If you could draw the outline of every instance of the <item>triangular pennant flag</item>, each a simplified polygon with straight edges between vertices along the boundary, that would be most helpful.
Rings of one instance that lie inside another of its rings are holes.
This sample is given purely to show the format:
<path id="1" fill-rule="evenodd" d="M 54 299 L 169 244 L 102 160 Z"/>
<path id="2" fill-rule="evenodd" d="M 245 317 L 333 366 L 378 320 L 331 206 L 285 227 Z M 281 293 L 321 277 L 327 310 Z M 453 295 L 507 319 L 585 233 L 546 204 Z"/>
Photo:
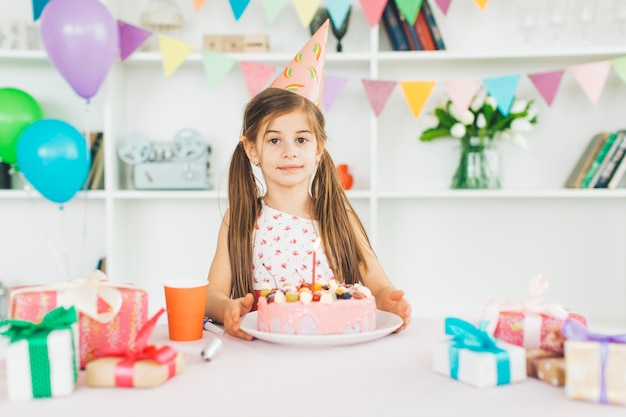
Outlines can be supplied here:
<path id="1" fill-rule="evenodd" d="M 310 24 L 318 10 L 321 0 L 292 0 L 292 3 L 298 16 L 301 23 L 305 28 L 308 28 Z"/>
<path id="2" fill-rule="evenodd" d="M 611 60 L 612 67 L 624 83 L 626 83 L 626 56 L 621 57 L 615 58 Z"/>
<path id="3" fill-rule="evenodd" d="M 343 24 L 347 16 L 349 10 L 351 6 L 352 0 L 336 0 L 332 1 L 327 1 L 326 4 L 328 13 L 331 20 L 336 28 L 340 28 Z"/>
<path id="4" fill-rule="evenodd" d="M 514 100 L 520 79 L 520 74 L 510 75 L 483 79 L 483 83 L 489 95 L 490 95 L 496 100 L 497 106 L 501 113 L 505 116 L 509 115 L 510 108 Z"/>
<path id="5" fill-rule="evenodd" d="M 50 0 L 32 0 L 33 21 L 37 21 L 40 17 L 42 11 L 47 4 Z"/>
<path id="6" fill-rule="evenodd" d="M 236 20 L 239 20 L 243 13 L 245 11 L 249 4 L 250 0 L 229 0 L 232 11 L 234 16 Z"/>
<path id="7" fill-rule="evenodd" d="M 598 103 L 600 97 L 603 90 L 609 74 L 611 65 L 609 60 L 575 65 L 569 67 L 581 87 L 587 96 L 594 105 Z"/>
<path id="8" fill-rule="evenodd" d="M 277 68 L 271 65 L 254 62 L 245 61 L 241 61 L 240 64 L 244 77 L 250 99 L 259 93 L 272 77 L 275 73 Z"/>
<path id="9" fill-rule="evenodd" d="M 236 60 L 225 54 L 218 52 L 207 50 L 203 50 L 202 55 L 204 71 L 210 87 L 213 88 L 225 77 L 235 64 Z"/>
<path id="10" fill-rule="evenodd" d="M 273 23 L 277 17 L 284 8 L 288 0 L 263 0 L 263 5 L 266 16 L 269 23 Z"/>
<path id="11" fill-rule="evenodd" d="M 165 76 L 168 77 L 176 71 L 189 55 L 193 52 L 194 48 L 192 45 L 173 39 L 163 35 L 159 35 L 159 43 L 161 52 L 163 57 L 162 63 Z"/>
<path id="12" fill-rule="evenodd" d="M 451 79 L 444 82 L 444 87 L 446 90 L 448 96 L 459 113 L 466 111 L 470 106 L 474 97 L 481 86 L 481 79 Z"/>
<path id="13" fill-rule="evenodd" d="M 480 11 L 484 11 L 486 8 L 487 4 L 489 0 L 475 0 L 475 2 L 479 7 L 482 10 Z"/>
<path id="14" fill-rule="evenodd" d="M 563 70 L 553 71 L 540 73 L 528 74 L 529 78 L 548 105 L 551 106 L 557 91 L 564 72 Z"/>
<path id="15" fill-rule="evenodd" d="M 330 111 L 336 100 L 341 94 L 345 88 L 349 80 L 347 77 L 327 75 L 326 74 L 324 78 L 324 89 L 323 93 L 322 98 L 323 105 L 326 111 Z"/>
<path id="16" fill-rule="evenodd" d="M 408 105 L 414 117 L 417 118 L 420 114 L 433 89 L 435 85 L 435 81 L 398 81 L 401 87 Z"/>
<path id="17" fill-rule="evenodd" d="M 371 27 L 373 27 L 378 24 L 381 18 L 384 9 L 387 3 L 387 0 L 359 0 L 362 9 Z"/>
<path id="18" fill-rule="evenodd" d="M 370 105 L 376 116 L 379 116 L 397 83 L 396 81 L 391 81 L 363 79 L 362 82 Z"/>
<path id="19" fill-rule="evenodd" d="M 421 7 L 423 0 L 388 0 L 391 1 L 395 1 L 399 11 L 403 14 L 407 21 L 412 25 L 414 25 L 417 18 L 418 13 Z"/>
<path id="20" fill-rule="evenodd" d="M 447 15 L 448 9 L 450 5 L 451 1 L 452 0 L 435 0 L 436 3 L 444 15 Z"/>
<path id="21" fill-rule="evenodd" d="M 125 22 L 117 20 L 118 27 L 119 41 L 120 58 L 123 62 L 127 58 L 143 44 L 152 34 L 152 32 Z"/>
<path id="22" fill-rule="evenodd" d="M 206 0 L 193 0 L 194 6 L 195 11 L 199 11 L 206 2 Z"/>

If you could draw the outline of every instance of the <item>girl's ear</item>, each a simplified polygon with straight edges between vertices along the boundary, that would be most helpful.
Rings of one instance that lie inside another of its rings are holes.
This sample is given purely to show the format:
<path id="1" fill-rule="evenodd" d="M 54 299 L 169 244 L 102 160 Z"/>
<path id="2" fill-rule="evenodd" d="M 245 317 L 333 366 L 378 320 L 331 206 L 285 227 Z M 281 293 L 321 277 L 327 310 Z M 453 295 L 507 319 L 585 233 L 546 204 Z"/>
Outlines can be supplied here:
<path id="1" fill-rule="evenodd" d="M 247 140 L 243 140 L 242 142 L 244 147 L 244 149 L 249 160 L 255 165 L 259 163 L 259 159 L 256 148 L 255 144 L 251 141 Z"/>

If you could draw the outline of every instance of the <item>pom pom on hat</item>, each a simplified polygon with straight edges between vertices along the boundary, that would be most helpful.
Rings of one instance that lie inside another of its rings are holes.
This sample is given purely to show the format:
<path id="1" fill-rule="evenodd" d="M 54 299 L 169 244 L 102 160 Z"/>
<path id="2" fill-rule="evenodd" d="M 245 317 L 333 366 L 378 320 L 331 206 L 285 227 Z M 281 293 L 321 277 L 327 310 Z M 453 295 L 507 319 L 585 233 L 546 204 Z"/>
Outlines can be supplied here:
<path id="1" fill-rule="evenodd" d="M 309 40 L 271 84 L 269 88 L 279 88 L 294 92 L 307 98 L 319 107 L 322 102 L 322 97 L 327 44 L 329 25 L 329 20 L 328 18 Z"/>

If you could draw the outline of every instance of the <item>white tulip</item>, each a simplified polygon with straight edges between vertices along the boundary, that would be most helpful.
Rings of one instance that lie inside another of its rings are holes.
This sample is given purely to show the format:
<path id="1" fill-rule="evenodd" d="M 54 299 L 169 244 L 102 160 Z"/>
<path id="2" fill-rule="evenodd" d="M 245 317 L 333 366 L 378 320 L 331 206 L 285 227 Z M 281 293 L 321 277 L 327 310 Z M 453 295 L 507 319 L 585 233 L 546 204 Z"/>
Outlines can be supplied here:
<path id="1" fill-rule="evenodd" d="M 515 133 L 525 133 L 530 131 L 532 127 L 532 124 L 527 119 L 523 118 L 519 118 L 513 120 L 510 127 L 511 131 Z"/>
<path id="2" fill-rule="evenodd" d="M 516 145 L 522 149 L 526 149 L 528 148 L 528 144 L 525 137 L 520 133 L 513 133 L 512 142 Z"/>
<path id="3" fill-rule="evenodd" d="M 461 123 L 456 123 L 451 127 L 450 132 L 451 136 L 455 138 L 461 138 L 465 136 L 466 132 L 466 126 Z"/>
<path id="4" fill-rule="evenodd" d="M 430 114 L 426 114 L 422 116 L 422 121 L 425 128 L 434 128 L 438 126 L 439 122 L 439 121 L 436 116 Z"/>
<path id="5" fill-rule="evenodd" d="M 511 107 L 510 112 L 512 114 L 522 113 L 526 108 L 528 104 L 526 100 L 522 99 L 520 99 L 515 101 Z"/>
<path id="6" fill-rule="evenodd" d="M 474 114 L 470 110 L 466 110 L 461 114 L 459 115 L 461 116 L 456 119 L 458 120 L 465 125 L 470 125 L 474 122 L 475 118 Z"/>
<path id="7" fill-rule="evenodd" d="M 482 89 L 478 91 L 478 92 L 474 98 L 470 106 L 471 110 L 475 112 L 479 110 L 483 105 L 487 96 L 486 90 Z"/>
<path id="8" fill-rule="evenodd" d="M 497 101 L 493 96 L 489 96 L 485 101 L 485 105 L 486 104 L 495 109 L 497 106 Z"/>
<path id="9" fill-rule="evenodd" d="M 531 119 L 537 116 L 538 114 L 538 110 L 537 106 L 533 103 L 532 103 L 529 108 L 528 111 L 528 115 L 527 117 Z"/>
<path id="10" fill-rule="evenodd" d="M 476 119 L 476 126 L 481 129 L 485 127 L 487 123 L 486 119 L 483 113 L 479 113 Z"/>

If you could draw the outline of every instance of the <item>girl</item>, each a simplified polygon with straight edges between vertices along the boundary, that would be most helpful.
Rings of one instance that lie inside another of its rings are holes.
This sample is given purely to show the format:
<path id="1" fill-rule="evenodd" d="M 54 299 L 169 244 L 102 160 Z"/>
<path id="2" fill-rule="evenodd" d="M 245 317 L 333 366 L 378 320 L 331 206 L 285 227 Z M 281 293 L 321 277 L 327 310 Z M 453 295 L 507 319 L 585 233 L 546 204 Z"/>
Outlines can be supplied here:
<path id="1" fill-rule="evenodd" d="M 276 286 L 287 282 L 298 284 L 308 276 L 314 242 L 322 241 L 317 253 L 316 277 L 328 280 L 334 277 L 346 283 L 361 283 L 369 288 L 375 297 L 378 309 L 394 313 L 403 318 L 403 324 L 397 331 L 404 329 L 410 322 L 411 307 L 401 290 L 396 290 L 382 268 L 372 249 L 364 228 L 341 186 L 334 163 L 325 148 L 326 139 L 324 115 L 315 104 L 301 95 L 278 88 L 268 88 L 257 95 L 246 105 L 241 136 L 230 163 L 228 193 L 229 205 L 220 228 L 215 256 L 209 272 L 206 306 L 207 317 L 223 324 L 229 334 L 248 340 L 253 337 L 240 329 L 241 317 L 252 310 L 263 282 L 267 281 Z M 265 187 L 256 179 L 254 170 L 261 171 Z"/>

